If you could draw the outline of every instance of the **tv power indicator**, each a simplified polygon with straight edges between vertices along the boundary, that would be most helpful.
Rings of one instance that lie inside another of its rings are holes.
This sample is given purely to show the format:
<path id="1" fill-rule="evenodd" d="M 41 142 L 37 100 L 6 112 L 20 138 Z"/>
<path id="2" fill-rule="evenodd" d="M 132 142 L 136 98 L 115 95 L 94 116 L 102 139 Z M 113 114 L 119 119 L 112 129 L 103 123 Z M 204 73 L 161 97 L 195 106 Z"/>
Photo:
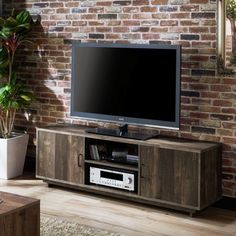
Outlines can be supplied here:
<path id="1" fill-rule="evenodd" d="M 123 117 L 119 117 L 118 120 L 120 121 L 124 121 L 124 118 Z"/>

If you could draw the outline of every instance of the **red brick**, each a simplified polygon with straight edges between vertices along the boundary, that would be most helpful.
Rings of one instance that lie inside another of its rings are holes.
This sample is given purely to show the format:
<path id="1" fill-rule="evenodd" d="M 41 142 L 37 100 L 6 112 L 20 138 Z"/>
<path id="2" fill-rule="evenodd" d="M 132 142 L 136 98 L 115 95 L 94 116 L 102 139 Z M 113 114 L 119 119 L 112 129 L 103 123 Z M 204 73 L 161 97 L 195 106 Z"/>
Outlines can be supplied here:
<path id="1" fill-rule="evenodd" d="M 140 26 L 140 21 L 129 20 L 125 20 L 124 22 L 123 20 L 123 25 L 126 26 Z"/>
<path id="2" fill-rule="evenodd" d="M 205 119 L 209 119 L 209 114 L 197 112 L 191 112 L 190 115 L 190 117 L 197 118 Z"/>
<path id="3" fill-rule="evenodd" d="M 209 0 L 190 0 L 190 3 L 193 4 L 204 4 L 209 2 Z"/>
<path id="4" fill-rule="evenodd" d="M 189 32 L 192 33 L 208 33 L 209 32 L 209 28 L 207 27 L 189 27 Z"/>
<path id="5" fill-rule="evenodd" d="M 236 189 L 236 183 L 232 181 L 223 181 L 223 187 L 232 189 Z"/>
<path id="6" fill-rule="evenodd" d="M 145 5 L 149 5 L 149 0 L 133 0 L 133 4 L 134 6 Z"/>
<path id="7" fill-rule="evenodd" d="M 228 107 L 232 107 L 232 102 L 231 101 L 223 100 L 214 100 L 213 103 L 214 106 Z"/>
<path id="8" fill-rule="evenodd" d="M 216 113 L 220 113 L 221 108 L 220 107 L 206 106 L 200 106 L 199 109 L 199 111 L 204 112 Z"/>
<path id="9" fill-rule="evenodd" d="M 236 131 L 236 123 L 232 122 L 234 123 L 230 122 L 222 122 L 222 124 L 223 128 L 230 129 L 235 129 Z"/>
<path id="10" fill-rule="evenodd" d="M 182 19 L 186 19 L 190 18 L 190 13 L 170 13 L 170 18 L 175 19 L 173 18 Z"/>
<path id="11" fill-rule="evenodd" d="M 161 26 L 177 26 L 178 25 L 178 21 L 176 20 L 161 20 L 160 23 Z"/>
<path id="12" fill-rule="evenodd" d="M 168 1 L 169 0 L 151 0 L 151 4 L 154 5 L 167 5 Z"/>
<path id="13" fill-rule="evenodd" d="M 188 58 L 192 61 L 209 61 L 209 56 L 197 55 L 192 55 Z"/>
<path id="14" fill-rule="evenodd" d="M 113 30 L 113 32 L 120 33 L 122 33 L 129 32 L 129 28 L 127 27 L 114 27 Z"/>
<path id="15" fill-rule="evenodd" d="M 195 20 L 181 20 L 180 23 L 180 25 L 185 26 L 191 26 L 198 25 L 201 23 L 199 21 Z"/>
<path id="16" fill-rule="evenodd" d="M 229 78 L 223 78 L 223 83 L 226 84 L 232 85 L 236 85 L 236 79 L 234 78 L 235 79 Z"/>
<path id="17" fill-rule="evenodd" d="M 198 106 L 190 105 L 181 105 L 181 109 L 184 110 L 188 110 L 195 111 L 199 109 L 199 107 Z"/>
<path id="18" fill-rule="evenodd" d="M 213 142 L 220 142 L 220 139 L 222 139 L 218 136 L 206 134 L 201 134 L 201 135 L 200 139 L 203 140 Z"/>
<path id="19" fill-rule="evenodd" d="M 236 144 L 236 137 L 232 138 L 234 137 L 228 138 L 230 137 L 223 137 L 223 142 L 229 144 Z M 234 173 L 236 173 L 236 167 L 234 170 Z"/>
<path id="20" fill-rule="evenodd" d="M 109 27 L 96 27 L 96 32 L 110 32 L 113 30 Z"/>
<path id="21" fill-rule="evenodd" d="M 157 7 L 145 6 L 140 8 L 141 12 L 156 12 L 157 11 Z"/>
<path id="22" fill-rule="evenodd" d="M 48 123 L 56 123 L 56 118 L 54 117 L 48 117 L 44 116 L 43 118 L 42 116 L 42 121 Z"/>
<path id="23" fill-rule="evenodd" d="M 123 7 L 123 12 L 126 13 L 137 13 L 139 10 L 139 8 L 137 7 Z"/>
<path id="24" fill-rule="evenodd" d="M 232 130 L 224 129 L 217 129 L 217 134 L 219 134 L 221 136 L 233 136 L 233 131 Z"/>
<path id="25" fill-rule="evenodd" d="M 228 189 L 224 188 L 222 189 L 223 195 L 228 196 L 233 196 L 234 191 L 232 189 Z"/>
<path id="26" fill-rule="evenodd" d="M 219 98 L 220 96 L 218 92 L 213 92 L 205 91 L 201 91 L 201 97 L 206 98 Z"/>
<path id="27" fill-rule="evenodd" d="M 205 84 L 191 84 L 190 83 L 189 88 L 197 91 L 202 90 L 208 90 L 209 86 Z"/>
<path id="28" fill-rule="evenodd" d="M 217 85 L 211 85 L 211 91 L 217 91 L 226 92 L 230 92 L 231 90 L 231 86 L 229 85 L 224 85 L 221 84 Z"/>
<path id="29" fill-rule="evenodd" d="M 105 37 L 107 39 L 120 39 L 121 37 L 121 35 L 119 34 L 106 34 Z"/>
<path id="30" fill-rule="evenodd" d="M 111 6 L 112 4 L 112 2 L 110 1 L 97 1 L 96 4 L 98 6 Z"/>
<path id="31" fill-rule="evenodd" d="M 235 114 L 236 114 L 236 108 L 222 108 L 222 113 Z"/>

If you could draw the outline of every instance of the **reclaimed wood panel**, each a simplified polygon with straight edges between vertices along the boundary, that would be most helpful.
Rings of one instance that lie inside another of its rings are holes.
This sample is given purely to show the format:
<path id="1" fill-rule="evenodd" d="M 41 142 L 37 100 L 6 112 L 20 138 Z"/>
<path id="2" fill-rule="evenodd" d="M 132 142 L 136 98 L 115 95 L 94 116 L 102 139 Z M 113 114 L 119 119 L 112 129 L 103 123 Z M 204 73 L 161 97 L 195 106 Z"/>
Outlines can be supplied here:
<path id="1" fill-rule="evenodd" d="M 78 137 L 70 135 L 56 134 L 55 157 L 56 162 L 55 171 L 55 178 L 58 179 L 71 182 L 74 183 L 83 184 L 84 182 L 84 138 L 82 137 Z"/>
<path id="2" fill-rule="evenodd" d="M 0 196 L 3 201 L 0 206 L 0 235 L 3 236 L 32 236 L 32 235 L 36 236 L 40 236 L 40 201 L 36 199 L 21 196 L 13 194 L 8 193 L 0 192 Z"/>
<path id="3" fill-rule="evenodd" d="M 208 206 L 208 205 L 216 200 L 220 199 L 221 195 L 222 195 L 221 180 L 221 167 L 222 165 L 220 155 L 221 151 L 221 147 L 219 146 L 218 145 L 218 149 L 210 150 L 209 151 L 202 154 L 200 172 L 201 170 L 200 178 L 201 190 L 200 195 L 201 203 L 200 201 L 201 208 Z"/>
<path id="4" fill-rule="evenodd" d="M 41 131 L 38 132 L 37 141 L 37 161 L 36 174 L 40 176 L 44 176 L 50 178 L 55 178 L 55 161 L 56 141 L 56 134 L 54 133 L 53 133 Z"/>
<path id="5" fill-rule="evenodd" d="M 198 162 L 199 156 L 198 154 L 194 153 L 151 147 L 142 146 L 140 147 L 141 169 L 141 196 L 173 202 L 178 203 L 182 205 L 198 206 L 198 174 L 199 166 Z"/>

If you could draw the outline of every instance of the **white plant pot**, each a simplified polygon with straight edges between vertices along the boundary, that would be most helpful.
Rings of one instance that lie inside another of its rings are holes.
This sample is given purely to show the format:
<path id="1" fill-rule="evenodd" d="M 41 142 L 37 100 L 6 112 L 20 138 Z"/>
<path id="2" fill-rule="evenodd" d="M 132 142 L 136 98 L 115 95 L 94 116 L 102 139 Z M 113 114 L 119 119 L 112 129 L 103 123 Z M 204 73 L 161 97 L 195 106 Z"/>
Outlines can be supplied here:
<path id="1" fill-rule="evenodd" d="M 9 179 L 22 175 L 25 161 L 25 159 L 27 148 L 29 136 L 28 134 L 16 134 L 14 137 L 6 139 L 0 138 L 0 178 L 3 179 Z"/>

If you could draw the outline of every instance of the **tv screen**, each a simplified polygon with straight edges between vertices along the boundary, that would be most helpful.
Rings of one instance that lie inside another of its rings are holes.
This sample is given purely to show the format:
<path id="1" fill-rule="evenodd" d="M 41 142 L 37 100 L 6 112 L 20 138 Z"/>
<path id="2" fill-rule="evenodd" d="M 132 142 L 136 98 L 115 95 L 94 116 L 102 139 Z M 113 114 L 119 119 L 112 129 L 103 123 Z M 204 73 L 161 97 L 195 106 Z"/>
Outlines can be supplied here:
<path id="1" fill-rule="evenodd" d="M 101 121 L 120 122 L 127 124 L 132 124 L 148 126 L 165 127 L 179 129 L 180 97 L 180 77 L 181 49 L 179 45 L 165 45 L 109 44 L 83 43 L 73 43 L 72 50 L 72 65 L 71 108 L 71 115 L 81 118 Z"/>

